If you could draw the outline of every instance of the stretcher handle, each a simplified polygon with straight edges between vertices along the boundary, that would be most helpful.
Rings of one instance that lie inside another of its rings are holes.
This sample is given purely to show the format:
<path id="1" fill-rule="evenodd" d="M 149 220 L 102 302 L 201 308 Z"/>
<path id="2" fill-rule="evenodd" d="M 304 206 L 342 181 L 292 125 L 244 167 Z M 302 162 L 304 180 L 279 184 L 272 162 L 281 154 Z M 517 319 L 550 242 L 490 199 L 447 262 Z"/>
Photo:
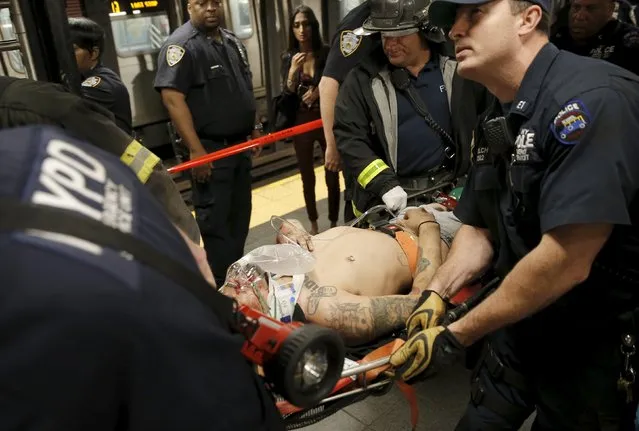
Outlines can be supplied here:
<path id="1" fill-rule="evenodd" d="M 357 374 L 364 373 L 377 368 L 387 365 L 390 361 L 390 356 L 386 356 L 376 360 L 366 363 L 359 365 L 353 367 L 343 371 L 340 378 L 350 377 Z"/>
<path id="2" fill-rule="evenodd" d="M 472 296 L 453 309 L 447 312 L 443 324 L 448 325 L 458 320 L 466 314 L 473 308 L 482 301 L 499 286 L 500 277 L 496 277 L 490 281 Z"/>

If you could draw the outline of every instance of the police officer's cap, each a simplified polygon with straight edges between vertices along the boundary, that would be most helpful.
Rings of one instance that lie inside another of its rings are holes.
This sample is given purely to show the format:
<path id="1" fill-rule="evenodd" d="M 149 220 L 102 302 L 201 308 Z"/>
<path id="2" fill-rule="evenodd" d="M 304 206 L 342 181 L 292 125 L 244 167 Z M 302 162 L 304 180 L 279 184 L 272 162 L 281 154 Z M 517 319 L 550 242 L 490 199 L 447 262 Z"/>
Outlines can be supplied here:
<path id="1" fill-rule="evenodd" d="M 487 0 L 433 0 L 429 10 L 429 20 L 435 25 L 441 28 L 448 29 L 452 27 L 455 19 L 457 7 L 460 5 L 470 5 L 487 3 Z M 545 12 L 550 13 L 551 9 L 551 0 L 529 0 L 530 2 L 540 6 Z"/>
<path id="2" fill-rule="evenodd" d="M 444 42 L 445 36 L 441 30 L 430 25 L 428 18 L 428 11 L 431 0 L 371 0 L 370 5 L 370 15 L 365 21 L 362 26 L 354 31 L 355 35 L 364 36 L 380 32 L 389 37 L 399 37 L 415 33 L 421 30 L 425 33 L 427 38 L 435 42 Z"/>

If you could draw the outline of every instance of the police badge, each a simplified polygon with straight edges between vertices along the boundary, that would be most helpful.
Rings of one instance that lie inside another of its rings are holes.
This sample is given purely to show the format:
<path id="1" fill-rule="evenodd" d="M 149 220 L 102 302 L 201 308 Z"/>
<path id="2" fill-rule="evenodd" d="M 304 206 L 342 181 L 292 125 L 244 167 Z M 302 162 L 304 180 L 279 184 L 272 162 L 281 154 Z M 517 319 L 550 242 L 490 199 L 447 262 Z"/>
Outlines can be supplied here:
<path id="1" fill-rule="evenodd" d="M 353 31 L 349 30 L 341 31 L 340 38 L 340 50 L 343 56 L 347 57 L 354 53 L 358 48 L 362 40 L 362 36 L 357 36 Z"/>
<path id="2" fill-rule="evenodd" d="M 166 56 L 167 64 L 172 67 L 173 66 L 180 62 L 184 55 L 185 51 L 182 47 L 175 45 L 170 45 L 167 50 Z"/>
<path id="3" fill-rule="evenodd" d="M 88 87 L 96 87 L 101 82 L 101 78 L 96 76 L 94 76 L 86 79 L 82 82 L 81 86 Z"/>

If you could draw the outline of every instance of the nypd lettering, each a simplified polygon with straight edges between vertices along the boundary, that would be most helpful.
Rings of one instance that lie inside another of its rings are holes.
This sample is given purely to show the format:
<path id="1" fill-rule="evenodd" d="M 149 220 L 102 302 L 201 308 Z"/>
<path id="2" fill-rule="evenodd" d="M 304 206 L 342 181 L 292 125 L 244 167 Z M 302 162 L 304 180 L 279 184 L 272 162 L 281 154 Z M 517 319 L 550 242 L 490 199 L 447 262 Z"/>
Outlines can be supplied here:
<path id="1" fill-rule="evenodd" d="M 357 35 L 351 30 L 346 30 L 341 32 L 340 37 L 340 50 L 343 56 L 347 57 L 353 54 L 357 50 L 361 43 L 362 37 Z"/>
<path id="2" fill-rule="evenodd" d="M 577 144 L 590 123 L 590 117 L 583 103 L 578 100 L 573 100 L 566 104 L 555 117 L 551 126 L 551 130 L 556 139 L 561 143 L 567 145 L 572 145 Z"/>
<path id="3" fill-rule="evenodd" d="M 515 149 L 514 160 L 517 162 L 526 162 L 530 161 L 531 155 L 534 151 L 535 133 L 532 129 L 522 128 L 519 133 L 515 140 Z"/>
<path id="4" fill-rule="evenodd" d="M 130 189 L 122 184 L 117 183 L 107 175 L 107 171 L 104 165 L 98 160 L 78 147 L 62 140 L 52 139 L 46 146 L 46 156 L 43 161 L 30 199 L 32 203 L 77 212 L 126 233 L 131 233 L 133 229 L 133 203 Z M 94 252 L 97 246 L 87 247 L 83 245 L 86 241 L 75 241 L 71 244 L 67 239 L 66 243 L 88 251 Z"/>

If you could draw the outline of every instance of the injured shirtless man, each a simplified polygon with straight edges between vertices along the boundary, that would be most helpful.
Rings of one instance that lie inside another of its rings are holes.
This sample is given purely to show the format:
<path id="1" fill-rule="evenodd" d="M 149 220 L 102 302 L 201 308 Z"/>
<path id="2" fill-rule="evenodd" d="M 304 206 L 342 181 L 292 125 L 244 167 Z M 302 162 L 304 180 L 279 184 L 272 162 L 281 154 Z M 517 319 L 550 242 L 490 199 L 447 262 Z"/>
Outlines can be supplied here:
<path id="1" fill-rule="evenodd" d="M 220 291 L 237 299 L 240 304 L 245 304 L 284 321 L 303 320 L 338 330 L 348 344 L 362 344 L 402 328 L 416 306 L 421 292 L 425 290 L 434 274 L 445 258 L 453 238 L 462 223 L 440 204 L 431 204 L 418 208 L 409 208 L 384 230 L 372 230 L 343 226 L 333 228 L 311 237 L 296 220 L 287 220 L 280 229 L 277 243 L 296 243 L 307 249 L 314 259 L 312 271 L 291 276 L 265 271 L 257 264 L 242 259 L 229 268 L 225 284 Z"/>

